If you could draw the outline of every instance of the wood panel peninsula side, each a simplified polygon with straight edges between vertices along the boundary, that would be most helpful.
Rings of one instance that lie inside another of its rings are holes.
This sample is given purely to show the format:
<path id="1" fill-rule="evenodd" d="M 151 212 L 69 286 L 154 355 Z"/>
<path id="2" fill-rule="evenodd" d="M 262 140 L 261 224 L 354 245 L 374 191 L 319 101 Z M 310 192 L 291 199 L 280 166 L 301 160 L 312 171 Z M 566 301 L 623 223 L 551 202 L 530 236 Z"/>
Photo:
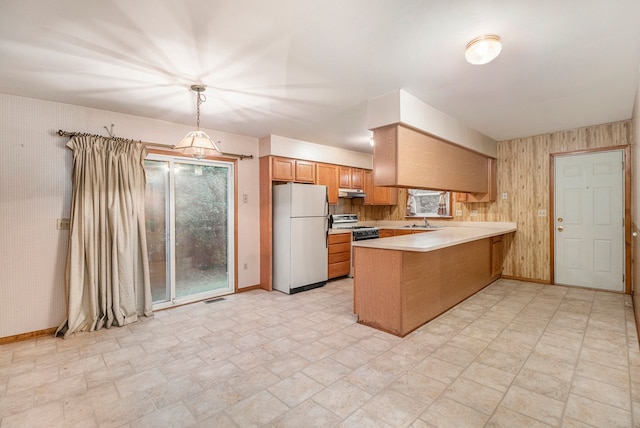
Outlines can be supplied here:
<path id="1" fill-rule="evenodd" d="M 447 227 L 428 233 L 414 234 L 374 240 L 354 242 L 354 312 L 358 317 L 358 322 L 387 332 L 402 337 L 461 302 L 500 277 L 502 260 L 502 236 L 516 231 L 515 223 L 490 223 L 491 227 L 463 226 Z"/>

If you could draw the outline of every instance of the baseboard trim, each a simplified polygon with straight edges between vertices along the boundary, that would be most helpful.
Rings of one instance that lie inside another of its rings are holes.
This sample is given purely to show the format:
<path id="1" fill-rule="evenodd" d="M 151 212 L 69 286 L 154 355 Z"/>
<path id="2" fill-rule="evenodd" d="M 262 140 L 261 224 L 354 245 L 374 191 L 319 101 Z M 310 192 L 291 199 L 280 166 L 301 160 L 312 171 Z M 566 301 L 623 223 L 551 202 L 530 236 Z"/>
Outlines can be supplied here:
<path id="1" fill-rule="evenodd" d="M 502 275 L 501 278 L 505 279 L 522 281 L 525 282 L 539 283 L 540 284 L 551 285 L 551 282 L 548 280 L 543 280 L 528 278 L 514 276 Z"/>
<path id="2" fill-rule="evenodd" d="M 239 288 L 238 287 L 237 292 L 240 293 L 249 291 L 262 289 L 260 285 L 258 285 L 260 284 L 251 286 Z"/>
<path id="3" fill-rule="evenodd" d="M 0 338 L 0 345 L 18 342 L 40 337 L 46 336 L 53 335 L 57 329 L 57 327 L 53 327 L 47 329 L 41 330 L 10 336 Z"/>

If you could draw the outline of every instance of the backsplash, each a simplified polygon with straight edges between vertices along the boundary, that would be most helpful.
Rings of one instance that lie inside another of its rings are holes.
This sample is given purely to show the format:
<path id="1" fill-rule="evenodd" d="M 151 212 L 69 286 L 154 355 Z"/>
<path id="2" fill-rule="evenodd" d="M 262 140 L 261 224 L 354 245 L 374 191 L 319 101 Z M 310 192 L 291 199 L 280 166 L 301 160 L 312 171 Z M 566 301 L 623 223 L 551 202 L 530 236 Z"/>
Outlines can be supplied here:
<path id="1" fill-rule="evenodd" d="M 347 214 L 356 213 L 360 221 L 399 221 L 406 220 L 405 214 L 406 210 L 406 199 L 407 193 L 406 189 L 399 188 L 398 191 L 398 206 L 377 206 L 363 205 L 363 199 L 355 199 L 339 198 L 338 205 L 332 205 L 329 210 L 331 214 Z M 459 221 L 501 221 L 498 210 L 498 203 L 472 203 L 452 202 L 452 220 Z M 455 215 L 456 210 L 461 210 L 463 215 L 456 217 Z M 471 216 L 472 210 L 475 210 L 477 215 Z"/>

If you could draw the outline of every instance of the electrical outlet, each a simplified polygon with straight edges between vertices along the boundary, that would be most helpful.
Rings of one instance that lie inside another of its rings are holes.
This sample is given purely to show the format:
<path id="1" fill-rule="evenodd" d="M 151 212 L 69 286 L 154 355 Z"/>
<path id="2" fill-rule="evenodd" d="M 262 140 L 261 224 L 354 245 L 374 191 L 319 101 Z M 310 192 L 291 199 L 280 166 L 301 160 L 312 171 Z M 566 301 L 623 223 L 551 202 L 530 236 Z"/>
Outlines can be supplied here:
<path id="1" fill-rule="evenodd" d="M 58 218 L 57 221 L 57 230 L 69 230 L 70 228 L 70 219 L 66 218 Z"/>
<path id="2" fill-rule="evenodd" d="M 243 203 L 248 203 L 248 194 L 243 194 Z"/>
<path id="3" fill-rule="evenodd" d="M 546 217 L 547 215 L 547 211 L 543 209 L 539 210 L 538 209 L 538 214 L 536 214 L 540 217 Z"/>
<path id="4" fill-rule="evenodd" d="M 502 195 L 502 200 L 507 200 L 508 194 L 507 192 L 503 192 Z"/>
<path id="5" fill-rule="evenodd" d="M 461 217 L 463 213 L 463 211 L 461 210 L 457 210 L 456 209 L 455 214 L 457 217 Z"/>
<path id="6" fill-rule="evenodd" d="M 470 216 L 473 217 L 477 216 L 478 215 L 478 211 L 476 210 L 471 210 L 470 212 Z"/>

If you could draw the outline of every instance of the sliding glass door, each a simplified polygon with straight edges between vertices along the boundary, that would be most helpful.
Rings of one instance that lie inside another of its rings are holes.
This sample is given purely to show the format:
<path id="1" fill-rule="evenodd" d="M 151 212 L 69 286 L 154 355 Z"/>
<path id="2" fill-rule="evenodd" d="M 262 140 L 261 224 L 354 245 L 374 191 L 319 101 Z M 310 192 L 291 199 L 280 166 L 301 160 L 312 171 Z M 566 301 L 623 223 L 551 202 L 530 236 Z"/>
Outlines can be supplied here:
<path id="1" fill-rule="evenodd" d="M 234 236 L 233 163 L 202 161 L 153 154 L 148 156 L 145 165 L 147 176 L 146 203 L 146 222 L 152 294 L 155 309 L 230 293 L 234 291 Z"/>

